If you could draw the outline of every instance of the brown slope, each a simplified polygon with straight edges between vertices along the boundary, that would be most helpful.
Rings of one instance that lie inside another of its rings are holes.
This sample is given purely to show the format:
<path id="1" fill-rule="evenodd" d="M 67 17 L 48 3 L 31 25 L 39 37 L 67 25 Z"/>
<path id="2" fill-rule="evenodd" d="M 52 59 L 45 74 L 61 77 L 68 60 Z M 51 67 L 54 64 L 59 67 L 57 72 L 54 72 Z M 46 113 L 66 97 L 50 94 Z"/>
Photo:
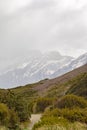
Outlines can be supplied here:
<path id="1" fill-rule="evenodd" d="M 43 92 L 44 92 L 48 89 L 55 85 L 59 85 L 63 83 L 65 83 L 79 75 L 79 74 L 87 72 L 87 64 L 78 68 L 63 75 L 54 79 L 39 81 L 41 82 L 37 83 L 33 89 L 37 91 L 42 93 Z"/>

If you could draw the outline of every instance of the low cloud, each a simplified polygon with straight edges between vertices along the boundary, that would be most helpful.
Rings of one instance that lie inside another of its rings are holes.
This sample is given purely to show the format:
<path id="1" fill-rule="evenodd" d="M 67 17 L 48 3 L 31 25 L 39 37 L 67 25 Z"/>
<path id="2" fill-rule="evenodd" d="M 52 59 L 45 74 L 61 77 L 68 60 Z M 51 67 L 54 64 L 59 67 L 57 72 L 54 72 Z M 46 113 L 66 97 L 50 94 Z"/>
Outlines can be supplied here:
<path id="1" fill-rule="evenodd" d="M 85 0 L 35 0 L 0 0 L 0 46 L 1 44 L 0 51 L 0 58 L 1 56 L 4 62 L 5 58 L 9 60 L 15 58 L 25 52 L 32 49 L 38 49 L 42 51 L 55 50 L 57 50 L 64 54 L 66 54 L 74 56 L 78 56 L 82 53 L 86 52 L 87 50 L 87 44 L 86 46 L 87 38 L 87 1 Z"/>

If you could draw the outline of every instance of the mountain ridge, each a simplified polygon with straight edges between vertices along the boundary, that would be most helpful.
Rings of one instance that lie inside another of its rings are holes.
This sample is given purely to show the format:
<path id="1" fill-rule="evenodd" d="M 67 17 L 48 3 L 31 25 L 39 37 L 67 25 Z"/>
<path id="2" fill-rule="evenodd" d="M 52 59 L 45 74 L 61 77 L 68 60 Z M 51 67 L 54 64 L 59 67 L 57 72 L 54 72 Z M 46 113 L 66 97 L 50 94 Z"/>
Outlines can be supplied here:
<path id="1" fill-rule="evenodd" d="M 29 96 L 29 99 L 40 97 L 51 97 L 51 98 L 59 96 L 58 97 L 64 96 L 68 91 L 71 87 L 75 80 L 73 79 L 78 79 L 79 75 L 83 75 L 81 76 L 82 78 L 85 73 L 87 74 L 87 64 L 84 64 L 86 65 L 80 67 L 65 74 L 59 77 L 52 79 L 48 79 L 42 80 L 34 84 L 28 84 L 24 86 L 20 86 L 15 88 L 9 89 L 17 95 L 19 95 L 19 97 L 24 95 L 24 97 L 28 98 Z M 87 87 L 86 90 L 87 92 Z M 79 85 L 79 82 L 78 83 Z"/>
<path id="2" fill-rule="evenodd" d="M 34 83 L 47 78 L 51 79 L 62 75 L 78 67 L 87 63 L 87 53 L 86 53 L 78 58 L 76 59 L 73 58 L 68 56 L 62 56 L 60 53 L 56 52 L 50 52 L 50 53 L 43 55 L 42 55 L 39 53 L 34 55 L 33 53 L 31 57 L 30 55 L 30 60 L 15 68 L 16 69 L 9 70 L 1 75 L 0 76 L 0 85 L 2 88 L 6 88 L 19 86 L 24 85 L 30 83 Z M 32 57 L 33 55 L 33 59 Z"/>

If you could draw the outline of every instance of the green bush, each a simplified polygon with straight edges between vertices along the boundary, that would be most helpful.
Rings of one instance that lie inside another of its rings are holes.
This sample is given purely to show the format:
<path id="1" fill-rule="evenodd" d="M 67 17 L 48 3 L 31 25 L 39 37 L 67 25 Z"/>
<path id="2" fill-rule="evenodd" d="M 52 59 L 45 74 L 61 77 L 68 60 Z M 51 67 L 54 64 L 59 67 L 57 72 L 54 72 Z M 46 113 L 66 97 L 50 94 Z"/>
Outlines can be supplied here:
<path id="1" fill-rule="evenodd" d="M 4 104 L 2 103 L 0 103 L 0 125 L 6 125 L 6 127 L 8 123 L 10 118 L 10 115 L 8 107 Z"/>
<path id="2" fill-rule="evenodd" d="M 61 112 L 61 116 L 62 116 L 72 122 L 78 121 L 79 122 L 87 123 L 87 111 L 85 109 L 75 108 L 70 110 L 66 108 L 67 109 L 62 109 Z"/>
<path id="3" fill-rule="evenodd" d="M 19 118 L 17 114 L 14 110 L 10 110 L 10 119 L 8 124 L 8 128 L 11 129 L 15 130 L 18 126 L 19 128 Z"/>
<path id="4" fill-rule="evenodd" d="M 28 104 L 24 98 L 22 96 L 22 98 L 15 95 L 14 92 L 8 89 L 5 93 L 5 95 L 1 94 L 1 100 L 0 101 L 6 104 L 8 104 L 6 105 L 10 108 L 9 109 L 13 110 L 14 108 L 14 110 L 18 115 L 18 116 L 20 119 L 20 121 L 24 121 L 29 120 L 30 116 L 30 114 Z"/>
<path id="5" fill-rule="evenodd" d="M 10 110 L 5 104 L 1 103 L 0 106 L 0 125 L 3 126 L 4 126 L 11 129 L 15 130 L 17 123 L 19 126 L 19 119 L 16 112 L 14 110 Z"/>
<path id="6" fill-rule="evenodd" d="M 52 110 L 46 110 L 43 115 L 43 117 L 52 117 L 50 116 L 59 117 L 61 114 L 61 110 L 57 108 L 56 108 Z"/>
<path id="7" fill-rule="evenodd" d="M 74 122 L 77 121 L 87 123 L 87 108 L 83 109 L 79 108 L 68 109 L 70 108 L 59 109 L 55 108 L 57 109 L 54 109 L 50 111 L 49 110 L 44 112 L 43 117 L 43 118 L 54 117 L 62 117 L 70 121 L 70 122 Z"/>
<path id="8" fill-rule="evenodd" d="M 20 117 L 20 122 L 28 121 L 30 119 L 30 115 L 32 114 L 30 114 L 27 102 L 26 102 L 23 100 L 18 100 L 16 103 L 15 108 L 16 113 L 17 112 L 19 119 Z"/>
<path id="9" fill-rule="evenodd" d="M 52 99 L 46 98 L 39 98 L 36 102 L 35 107 L 36 108 L 34 108 L 37 113 L 40 112 L 44 112 L 44 111 L 48 106 L 52 105 L 53 101 Z"/>
<path id="10" fill-rule="evenodd" d="M 46 117 L 42 118 L 42 120 L 35 124 L 33 128 L 33 130 L 37 130 L 36 129 L 41 127 L 44 126 L 52 126 L 58 124 L 62 126 L 67 126 L 69 123 L 67 119 L 55 117 L 51 116 L 52 117 L 48 117 L 44 118 Z"/>
<path id="11" fill-rule="evenodd" d="M 83 108 L 87 107 L 87 101 L 82 97 L 77 96 L 73 95 L 67 95 L 63 97 L 62 97 L 60 101 L 58 101 L 56 105 L 57 105 L 58 108 L 71 108 L 78 107 Z"/>
<path id="12" fill-rule="evenodd" d="M 49 128 L 55 128 L 54 126 L 60 126 L 60 129 L 62 129 L 62 127 L 67 128 L 64 130 L 70 130 L 70 128 L 73 128 L 74 130 L 73 124 L 77 122 L 86 123 L 87 123 L 87 108 L 81 109 L 83 108 L 75 108 L 71 109 L 67 108 L 61 109 L 56 108 L 52 110 L 46 110 L 44 113 L 42 119 L 41 117 L 41 121 L 40 121 L 34 125 L 33 130 L 36 130 L 38 128 L 46 128 L 44 127 Z M 70 127 L 70 123 L 72 126 L 73 127 Z M 48 127 L 49 125 L 50 127 Z M 52 125 L 53 127 L 51 127 Z M 75 127 L 77 127 L 76 125 Z"/>

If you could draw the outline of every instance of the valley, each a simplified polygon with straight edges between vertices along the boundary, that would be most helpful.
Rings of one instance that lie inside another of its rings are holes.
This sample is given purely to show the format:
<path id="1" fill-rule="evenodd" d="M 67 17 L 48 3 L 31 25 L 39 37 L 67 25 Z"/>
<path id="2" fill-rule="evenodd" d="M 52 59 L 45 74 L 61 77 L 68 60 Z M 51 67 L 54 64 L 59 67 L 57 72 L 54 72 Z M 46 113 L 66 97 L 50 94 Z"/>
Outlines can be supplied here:
<path id="1" fill-rule="evenodd" d="M 24 86 L 20 86 L 15 88 L 7 89 L 0 89 L 0 113 L 2 111 L 2 114 L 3 120 L 2 125 L 4 123 L 7 128 L 15 130 L 23 130 L 24 128 L 24 127 L 19 127 L 24 124 L 25 127 L 25 129 L 38 130 L 46 130 L 50 129 L 55 130 L 53 129 L 63 130 L 61 129 L 68 130 L 78 130 L 76 129 L 82 130 L 86 130 L 87 128 L 87 101 L 87 64 L 86 64 L 65 74 L 59 77 L 52 79 L 45 79 L 33 84 L 28 84 Z M 4 113 L 8 115 L 7 117 L 9 116 L 8 120 L 4 118 Z M 3 111 L 2 110 L 2 106 L 4 108 Z M 40 113 L 42 113 L 42 117 L 41 115 Z M 5 123 L 8 122 L 7 124 Z M 78 126 L 79 123 L 79 128 Z"/>
<path id="2" fill-rule="evenodd" d="M 0 0 L 0 130 L 87 130 L 87 0 Z"/>

